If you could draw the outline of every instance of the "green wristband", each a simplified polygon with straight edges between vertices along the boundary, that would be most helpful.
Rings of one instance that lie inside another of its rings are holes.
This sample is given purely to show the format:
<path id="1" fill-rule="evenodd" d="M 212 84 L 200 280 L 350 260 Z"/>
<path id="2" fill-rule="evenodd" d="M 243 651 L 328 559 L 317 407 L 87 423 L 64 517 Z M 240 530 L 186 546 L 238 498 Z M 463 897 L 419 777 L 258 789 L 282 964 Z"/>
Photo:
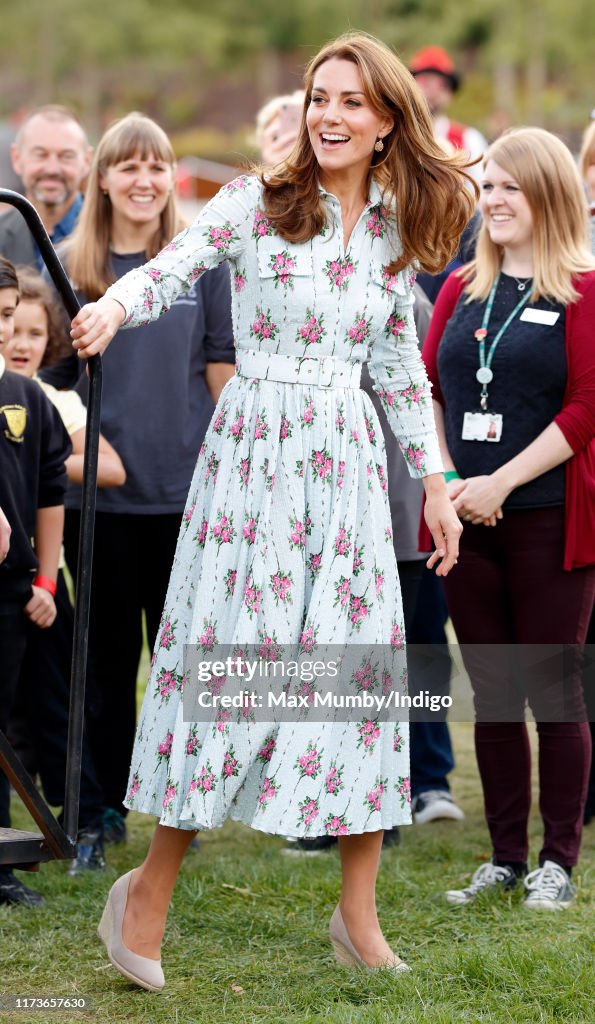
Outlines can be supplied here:
<path id="1" fill-rule="evenodd" d="M 462 479 L 456 470 L 451 470 L 453 471 L 448 471 L 444 473 L 444 478 L 445 484 L 455 479 Z"/>

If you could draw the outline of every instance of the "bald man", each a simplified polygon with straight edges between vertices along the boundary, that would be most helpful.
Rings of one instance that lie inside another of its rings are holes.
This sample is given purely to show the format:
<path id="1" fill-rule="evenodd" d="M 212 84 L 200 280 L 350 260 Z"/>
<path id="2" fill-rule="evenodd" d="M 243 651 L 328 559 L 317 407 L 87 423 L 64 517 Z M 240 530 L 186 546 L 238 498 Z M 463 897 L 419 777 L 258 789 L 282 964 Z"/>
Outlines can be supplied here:
<path id="1" fill-rule="evenodd" d="M 89 170 L 92 154 L 84 129 L 69 109 L 55 105 L 47 105 L 34 110 L 21 125 L 11 149 L 12 166 L 22 180 L 25 195 L 35 207 L 52 241 L 56 245 L 73 230 L 82 206 L 81 186 Z M 28 265 L 37 270 L 43 269 L 43 260 L 19 211 L 12 210 L 0 217 L 0 253 L 16 265 Z"/>

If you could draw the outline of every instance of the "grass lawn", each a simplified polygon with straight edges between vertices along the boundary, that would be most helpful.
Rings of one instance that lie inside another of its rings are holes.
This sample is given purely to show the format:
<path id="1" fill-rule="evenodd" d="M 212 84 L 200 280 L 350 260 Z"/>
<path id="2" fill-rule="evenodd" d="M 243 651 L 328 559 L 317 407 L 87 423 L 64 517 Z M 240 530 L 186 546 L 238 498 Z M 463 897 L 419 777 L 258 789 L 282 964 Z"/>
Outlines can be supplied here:
<path id="1" fill-rule="evenodd" d="M 379 883 L 379 908 L 388 939 L 413 969 L 411 975 L 391 977 L 347 971 L 334 965 L 326 928 L 338 893 L 339 867 L 336 852 L 304 859 L 280 855 L 285 843 L 234 823 L 202 837 L 200 850 L 189 852 L 176 890 L 163 953 L 166 988 L 161 995 L 144 994 L 111 969 L 95 932 L 107 891 L 117 875 L 133 867 L 144 854 L 152 829 L 152 819 L 130 814 L 128 845 L 108 848 L 109 870 L 77 880 L 68 879 L 63 862 L 43 866 L 39 875 L 23 876 L 48 897 L 45 907 L 33 910 L 0 907 L 1 993 L 59 996 L 85 995 L 92 1001 L 91 1011 L 0 1012 L 0 1022 L 43 1024 L 67 1020 L 103 1024 L 241 1024 L 286 1022 L 348 1024 L 492 1022 L 523 1024 L 569 1021 L 585 1024 L 594 1019 L 593 898 L 595 875 L 595 824 L 586 830 L 582 862 L 576 874 L 579 898 L 569 911 L 553 914 L 524 911 L 521 894 L 492 896 L 468 908 L 452 908 L 443 900 L 442 889 L 462 883 L 490 853 L 483 821 L 470 724 L 452 726 L 458 764 L 452 780 L 454 793 L 468 815 L 463 823 L 444 822 L 402 829 L 402 846 L 384 851 Z M 532 824 L 532 864 L 539 846 L 540 829 L 536 814 Z M 26 826 L 26 814 L 17 805 L 14 825 Z"/>

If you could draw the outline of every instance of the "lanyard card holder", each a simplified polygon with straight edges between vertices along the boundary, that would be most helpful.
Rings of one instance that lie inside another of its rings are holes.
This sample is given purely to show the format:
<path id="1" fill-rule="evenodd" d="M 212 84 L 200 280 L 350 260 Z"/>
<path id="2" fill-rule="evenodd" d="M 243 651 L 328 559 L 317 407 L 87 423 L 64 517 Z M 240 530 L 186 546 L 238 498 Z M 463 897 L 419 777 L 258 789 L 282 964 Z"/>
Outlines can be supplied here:
<path id="1" fill-rule="evenodd" d="M 461 436 L 462 440 L 471 441 L 477 441 L 498 442 L 501 440 L 503 425 L 503 418 L 501 414 L 490 412 L 479 412 L 466 412 L 464 416 L 462 432 Z"/>

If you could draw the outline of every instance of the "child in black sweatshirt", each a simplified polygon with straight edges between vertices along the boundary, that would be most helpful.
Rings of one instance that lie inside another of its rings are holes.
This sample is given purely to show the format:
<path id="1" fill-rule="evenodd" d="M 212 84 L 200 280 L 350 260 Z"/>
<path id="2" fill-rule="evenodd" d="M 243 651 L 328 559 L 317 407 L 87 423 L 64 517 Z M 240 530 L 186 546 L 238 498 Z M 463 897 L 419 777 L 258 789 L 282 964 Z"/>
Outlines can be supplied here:
<path id="1" fill-rule="evenodd" d="M 0 563 L 0 730 L 5 730 L 25 651 L 27 619 L 40 628 L 50 627 L 56 616 L 54 598 L 63 527 L 66 480 L 65 460 L 71 452 L 70 442 L 59 415 L 36 382 L 6 370 L 2 350 L 13 337 L 14 313 L 19 300 L 18 281 L 13 265 L 0 256 L 0 506 L 11 530 L 9 551 Z M 22 884 L 7 865 L 0 865 L 0 903 L 33 905 L 42 901 L 41 897 Z M 0 827 L 10 827 L 10 790 L 7 778 L 0 771 Z"/>

